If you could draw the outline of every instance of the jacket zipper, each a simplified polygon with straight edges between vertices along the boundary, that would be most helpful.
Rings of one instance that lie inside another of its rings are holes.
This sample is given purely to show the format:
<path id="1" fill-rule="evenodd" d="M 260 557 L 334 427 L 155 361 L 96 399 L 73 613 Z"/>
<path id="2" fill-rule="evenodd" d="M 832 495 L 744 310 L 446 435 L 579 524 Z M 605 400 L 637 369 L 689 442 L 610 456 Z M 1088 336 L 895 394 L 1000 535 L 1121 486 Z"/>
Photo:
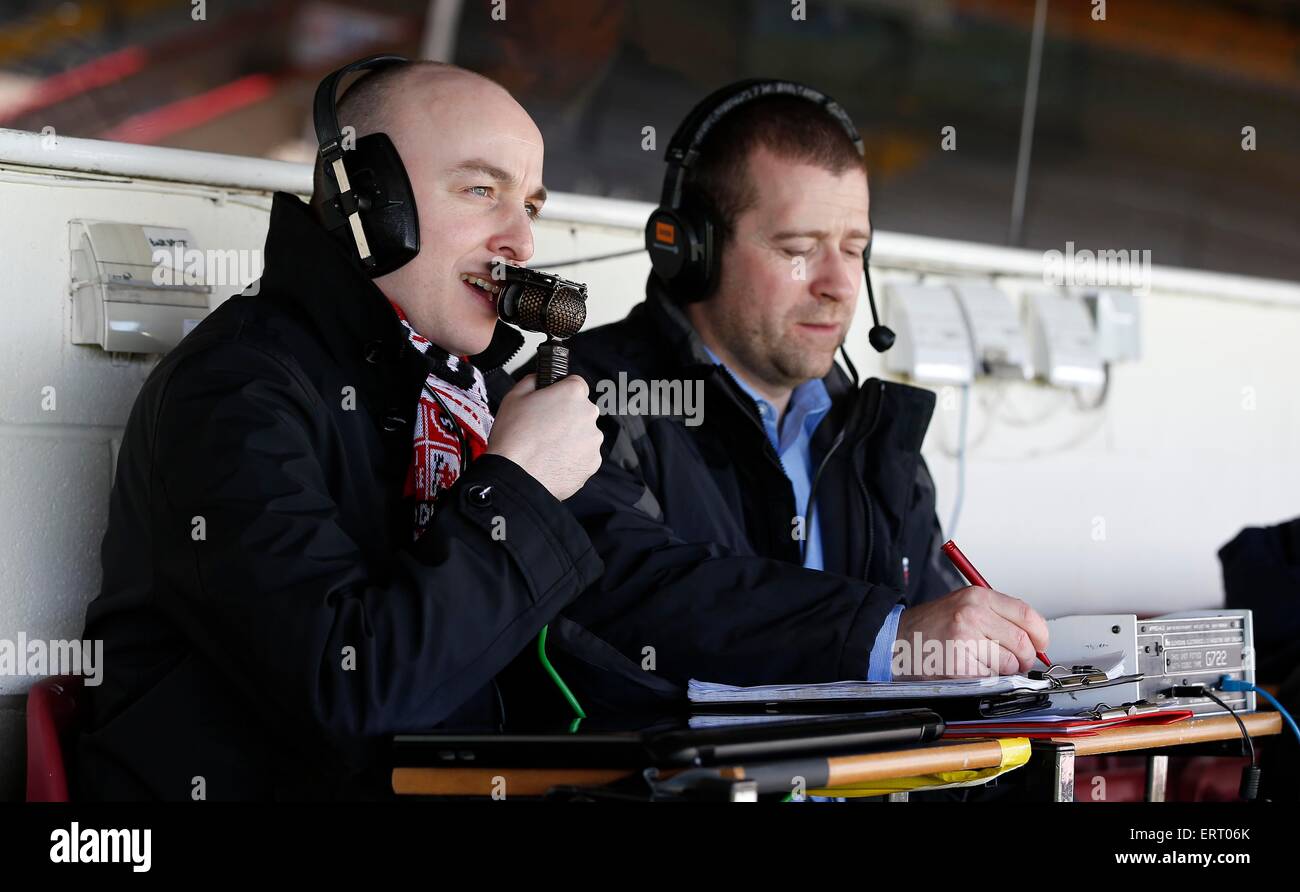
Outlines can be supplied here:
<path id="1" fill-rule="evenodd" d="M 856 480 L 861 491 L 866 509 L 866 514 L 868 533 L 867 539 L 868 543 L 862 573 L 863 581 L 867 580 L 874 547 L 874 514 L 873 503 L 861 474 L 855 466 L 854 472 Z"/>

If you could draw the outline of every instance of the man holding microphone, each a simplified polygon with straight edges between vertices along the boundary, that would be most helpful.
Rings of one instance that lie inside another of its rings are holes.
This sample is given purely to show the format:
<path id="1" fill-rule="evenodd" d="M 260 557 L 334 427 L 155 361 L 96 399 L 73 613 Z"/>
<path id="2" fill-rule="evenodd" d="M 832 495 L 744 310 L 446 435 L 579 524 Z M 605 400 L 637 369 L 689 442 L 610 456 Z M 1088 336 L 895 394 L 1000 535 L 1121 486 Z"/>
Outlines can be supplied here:
<path id="1" fill-rule="evenodd" d="M 318 91 L 316 121 L 322 144 L 311 208 L 284 192 L 274 196 L 261 288 L 224 302 L 157 366 L 133 407 L 121 449 L 103 552 L 103 591 L 88 608 L 85 638 L 105 640 L 105 680 L 88 693 L 73 798 L 250 799 L 381 798 L 389 793 L 385 753 L 391 734 L 448 723 L 490 725 L 503 720 L 494 676 L 602 571 L 589 539 L 564 503 L 598 467 L 600 437 L 585 383 L 575 376 L 538 391 L 531 378 L 515 386 L 500 368 L 522 345 L 522 335 L 497 321 L 494 262 L 524 262 L 533 254 L 532 221 L 544 200 L 541 136 L 524 110 L 496 83 L 452 66 L 375 57 L 337 72 Z M 336 80 L 354 68 L 365 72 L 335 108 Z"/>

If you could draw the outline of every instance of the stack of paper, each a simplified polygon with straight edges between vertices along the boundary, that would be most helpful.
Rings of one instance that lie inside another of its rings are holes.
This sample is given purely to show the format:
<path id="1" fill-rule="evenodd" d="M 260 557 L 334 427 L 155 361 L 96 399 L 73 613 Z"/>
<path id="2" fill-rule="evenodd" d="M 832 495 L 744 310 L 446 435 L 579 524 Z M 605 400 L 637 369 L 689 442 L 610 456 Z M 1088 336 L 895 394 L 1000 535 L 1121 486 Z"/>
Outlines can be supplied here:
<path id="1" fill-rule="evenodd" d="M 1048 691 L 1053 684 L 1046 679 L 1032 679 L 1024 675 L 999 676 L 920 681 L 870 682 L 849 681 L 815 684 L 762 685 L 745 687 L 691 680 L 688 687 L 688 696 L 691 702 L 699 704 L 851 699 L 856 700 L 878 700 L 920 699 L 946 697 L 980 697 L 1015 691 Z M 1124 675 L 1124 653 L 1091 656 L 1087 664 L 1105 673 L 1109 680 Z"/>

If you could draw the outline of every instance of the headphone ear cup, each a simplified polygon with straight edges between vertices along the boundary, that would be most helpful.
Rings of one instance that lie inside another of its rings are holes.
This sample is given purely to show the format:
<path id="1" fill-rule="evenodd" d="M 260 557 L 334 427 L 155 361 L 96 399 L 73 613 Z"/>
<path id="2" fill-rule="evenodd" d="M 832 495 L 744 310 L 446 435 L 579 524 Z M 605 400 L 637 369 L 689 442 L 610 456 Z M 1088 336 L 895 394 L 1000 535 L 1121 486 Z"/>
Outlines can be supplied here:
<path id="1" fill-rule="evenodd" d="M 645 233 L 645 241 L 654 272 L 676 297 L 685 301 L 698 300 L 707 294 L 714 280 L 716 264 L 713 249 L 714 227 L 707 217 L 701 218 L 687 209 L 674 210 L 660 206 L 649 216 Z"/>
<path id="2" fill-rule="evenodd" d="M 366 270 L 373 279 L 398 269 L 414 258 L 420 250 L 420 234 L 417 206 L 410 182 L 399 154 L 387 134 L 375 133 L 359 138 L 355 148 L 344 155 L 343 162 L 360 209 L 359 216 L 374 263 Z M 355 251 L 356 247 L 345 218 L 334 232 Z"/>
<path id="3" fill-rule="evenodd" d="M 645 242 L 654 274 L 676 294 L 688 277 L 691 253 L 691 232 L 688 224 L 677 211 L 661 206 L 654 211 L 647 220 L 645 232 Z"/>

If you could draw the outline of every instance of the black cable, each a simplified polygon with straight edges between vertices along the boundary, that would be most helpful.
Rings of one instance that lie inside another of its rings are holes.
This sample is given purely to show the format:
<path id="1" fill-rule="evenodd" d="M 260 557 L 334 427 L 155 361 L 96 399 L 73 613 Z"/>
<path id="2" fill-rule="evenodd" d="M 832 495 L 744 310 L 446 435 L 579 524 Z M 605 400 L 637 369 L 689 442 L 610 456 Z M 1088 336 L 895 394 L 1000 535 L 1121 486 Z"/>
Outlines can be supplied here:
<path id="1" fill-rule="evenodd" d="M 1257 767 L 1256 752 L 1251 738 L 1243 722 L 1234 709 L 1207 687 L 1205 687 L 1203 693 L 1223 708 L 1229 712 L 1237 723 L 1241 731 L 1244 743 L 1249 753 L 1252 768 Z"/>
<path id="2" fill-rule="evenodd" d="M 818 465 L 810 484 L 804 517 L 804 526 L 800 549 L 801 555 L 801 564 L 807 560 L 807 547 L 810 536 L 814 513 L 816 509 L 815 500 L 817 487 L 823 471 L 830 458 L 843 441 L 847 428 L 840 430 L 830 446 L 822 460 Z"/>
<path id="3" fill-rule="evenodd" d="M 811 534 L 811 527 L 815 510 L 815 498 L 817 486 L 827 461 L 839 446 L 844 437 L 847 427 L 841 429 L 828 449 L 826 454 L 818 465 L 810 484 L 809 493 L 804 514 L 804 533 L 801 543 L 801 563 L 806 562 L 808 540 Z M 855 393 L 859 388 L 859 375 L 849 356 L 843 343 L 839 349 L 852 380 Z"/>
<path id="4" fill-rule="evenodd" d="M 1249 754 L 1250 764 L 1243 769 L 1241 786 L 1239 792 L 1242 799 L 1253 802 L 1257 797 L 1260 785 L 1261 771 L 1257 763 L 1257 756 L 1253 741 L 1242 720 L 1233 708 L 1212 691 L 1207 685 L 1178 685 L 1169 689 L 1167 693 L 1174 697 L 1191 697 L 1206 696 L 1228 712 L 1238 724 L 1244 745 Z"/>
<path id="5" fill-rule="evenodd" d="M 630 256 L 645 252 L 647 248 L 643 245 L 634 249 L 630 249 L 599 255 L 589 256 L 554 262 L 540 262 L 529 265 L 537 269 L 551 270 L 565 267 Z"/>
<path id="6" fill-rule="evenodd" d="M 1102 407 L 1106 403 L 1110 389 L 1111 379 L 1110 362 L 1103 362 L 1103 380 L 1100 392 L 1091 403 L 1086 403 L 1081 399 L 1077 390 L 1074 394 L 1077 407 L 1086 411 L 1094 411 Z"/>
<path id="7" fill-rule="evenodd" d="M 506 711 L 503 696 L 498 682 L 495 677 L 492 682 L 496 697 L 500 718 L 500 722 L 497 730 L 504 733 L 506 725 Z"/>
<path id="8" fill-rule="evenodd" d="M 843 343 L 840 346 L 840 352 L 851 378 L 855 392 L 860 386 L 859 375 L 857 370 L 850 358 L 848 352 Z"/>

